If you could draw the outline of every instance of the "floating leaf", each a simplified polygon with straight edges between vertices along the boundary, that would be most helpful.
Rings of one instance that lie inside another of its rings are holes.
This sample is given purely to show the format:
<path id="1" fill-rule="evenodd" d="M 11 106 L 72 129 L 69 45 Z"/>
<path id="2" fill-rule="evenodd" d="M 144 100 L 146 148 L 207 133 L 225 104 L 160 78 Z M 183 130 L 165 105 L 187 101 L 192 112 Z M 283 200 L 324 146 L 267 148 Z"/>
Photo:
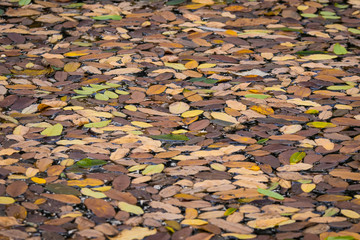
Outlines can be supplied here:
<path id="1" fill-rule="evenodd" d="M 178 5 L 185 2 L 187 0 L 173 0 L 169 1 L 165 4 L 169 6 Z"/>
<path id="2" fill-rule="evenodd" d="M 151 138 L 159 140 L 164 140 L 181 141 L 186 141 L 190 139 L 187 136 L 183 135 L 167 134 L 163 134 L 165 135 L 154 135 L 150 136 Z"/>
<path id="3" fill-rule="evenodd" d="M 31 0 L 19 0 L 19 4 L 20 6 L 24 6 L 30 4 L 31 2 Z"/>
<path id="4" fill-rule="evenodd" d="M 280 200 L 284 200 L 284 197 L 281 195 L 277 193 L 266 189 L 258 188 L 257 187 L 257 192 L 259 193 L 267 196 L 270 197 Z"/>
<path id="5" fill-rule="evenodd" d="M 246 94 L 245 97 L 248 98 L 265 99 L 271 97 L 270 95 L 258 94 Z"/>
<path id="6" fill-rule="evenodd" d="M 156 165 L 148 165 L 142 172 L 143 175 L 152 175 L 157 173 L 161 173 L 163 170 L 165 166 L 163 164 L 160 164 Z"/>
<path id="7" fill-rule="evenodd" d="M 91 128 L 99 128 L 104 127 L 110 124 L 111 120 L 105 120 L 107 121 L 103 121 L 91 123 L 84 124 L 84 127 Z"/>
<path id="8" fill-rule="evenodd" d="M 165 62 L 164 64 L 165 66 L 173 68 L 179 70 L 187 70 L 187 68 L 183 65 L 185 64 L 177 63 L 173 63 Z"/>
<path id="9" fill-rule="evenodd" d="M 327 89 L 330 90 L 347 90 L 353 88 L 353 86 L 347 85 L 335 85 L 331 86 L 328 86 Z"/>
<path id="10" fill-rule="evenodd" d="M 336 127 L 336 125 L 332 123 L 324 122 L 319 122 L 315 121 L 317 122 L 311 122 L 307 123 L 308 126 L 318 128 L 329 128 Z"/>
<path id="11" fill-rule="evenodd" d="M 336 2 L 334 5 L 335 7 L 339 8 L 344 9 L 349 7 L 349 5 L 345 4 L 340 4 Z"/>
<path id="12" fill-rule="evenodd" d="M 290 164 L 295 164 L 301 161 L 302 161 L 302 160 L 306 155 L 306 153 L 304 152 L 296 152 L 292 154 L 290 158 Z"/>
<path id="13" fill-rule="evenodd" d="M 147 95 L 154 95 L 159 94 L 165 91 L 166 90 L 166 86 L 162 85 L 153 85 L 149 87 L 146 92 Z"/>
<path id="14" fill-rule="evenodd" d="M 15 199 L 14 199 L 10 197 L 4 197 L 0 196 L 0 204 L 6 205 L 11 204 L 15 202 Z"/>
<path id="15" fill-rule="evenodd" d="M 315 18 L 319 16 L 317 14 L 307 13 L 302 13 L 301 15 L 302 17 L 311 18 Z"/>
<path id="16" fill-rule="evenodd" d="M 59 123 L 56 124 L 47 128 L 41 132 L 41 135 L 50 136 L 57 136 L 61 135 L 63 128 L 63 126 Z"/>
<path id="17" fill-rule="evenodd" d="M 228 216 L 232 214 L 238 210 L 237 208 L 229 208 L 225 211 L 224 216 Z"/>
<path id="18" fill-rule="evenodd" d="M 138 206 L 124 202 L 119 202 L 118 205 L 119 208 L 123 211 L 131 213 L 138 215 L 140 215 L 144 213 L 143 209 Z"/>
<path id="19" fill-rule="evenodd" d="M 144 239 L 148 236 L 149 236 L 153 235 L 157 233 L 157 231 L 156 229 L 150 230 L 149 228 L 141 227 L 134 227 L 130 229 L 125 229 L 121 231 L 118 235 L 112 238 L 108 238 L 111 240 L 135 240 Z"/>
<path id="20" fill-rule="evenodd" d="M 181 117 L 186 118 L 194 117 L 199 115 L 203 113 L 205 111 L 201 110 L 192 110 L 184 112 L 181 114 Z"/>
<path id="21" fill-rule="evenodd" d="M 337 42 L 334 46 L 334 53 L 338 55 L 343 55 L 348 53 L 348 52 L 345 47 L 342 46 L 338 43 Z"/>
<path id="22" fill-rule="evenodd" d="M 257 144 L 262 144 L 266 143 L 269 139 L 270 138 L 265 138 L 263 139 L 259 139 L 261 140 L 257 141 Z"/>
<path id="23" fill-rule="evenodd" d="M 115 99 L 119 97 L 117 94 L 111 91 L 107 91 L 109 90 L 105 91 L 104 90 L 104 95 L 109 98 L 111 99 Z"/>
<path id="24" fill-rule="evenodd" d="M 109 100 L 109 97 L 106 95 L 101 93 L 97 93 L 95 96 L 95 99 L 105 101 Z"/>
<path id="25" fill-rule="evenodd" d="M 216 66 L 216 64 L 212 64 L 206 63 L 205 64 L 201 64 L 197 67 L 198 69 L 207 68 L 211 68 Z"/>
<path id="26" fill-rule="evenodd" d="M 302 59 L 313 60 L 327 60 L 336 58 L 338 57 L 334 55 L 320 54 L 312 54 L 314 55 L 309 55 L 301 58 L 304 58 Z"/>
<path id="27" fill-rule="evenodd" d="M 95 159 L 85 158 L 75 163 L 80 167 L 85 168 L 89 168 L 94 166 L 98 166 L 105 165 L 107 162 L 103 160 Z"/>
<path id="28" fill-rule="evenodd" d="M 350 236 L 330 236 L 326 238 L 324 239 L 326 240 L 356 240 L 354 237 Z"/>
<path id="29" fill-rule="evenodd" d="M 103 15 L 101 16 L 97 16 L 91 17 L 92 19 L 97 20 L 121 20 L 122 18 L 122 16 L 116 15 Z"/>
<path id="30" fill-rule="evenodd" d="M 203 225 L 208 224 L 208 222 L 200 219 L 186 219 L 182 221 L 181 224 L 186 225 L 190 225 L 199 226 Z"/>

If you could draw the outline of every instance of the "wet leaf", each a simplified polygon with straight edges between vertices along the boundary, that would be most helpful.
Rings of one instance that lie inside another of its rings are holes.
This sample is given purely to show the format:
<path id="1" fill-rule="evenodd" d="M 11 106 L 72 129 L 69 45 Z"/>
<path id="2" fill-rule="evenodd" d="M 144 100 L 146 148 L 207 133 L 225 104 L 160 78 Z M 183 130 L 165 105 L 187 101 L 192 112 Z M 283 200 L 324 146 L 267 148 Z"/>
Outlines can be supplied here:
<path id="1" fill-rule="evenodd" d="M 100 166 L 106 164 L 107 162 L 103 160 L 93 159 L 85 158 L 83 159 L 79 160 L 81 161 L 76 162 L 76 165 L 83 168 L 89 168 L 95 166 Z"/>
<path id="2" fill-rule="evenodd" d="M 63 126 L 59 123 L 58 123 L 54 125 L 46 128 L 46 129 L 41 132 L 41 135 L 50 136 L 57 136 L 61 135 L 63 130 Z"/>
<path id="3" fill-rule="evenodd" d="M 135 205 L 130 204 L 125 202 L 119 202 L 118 205 L 119 208 L 123 211 L 131 213 L 138 215 L 140 215 L 144 213 L 144 211 L 139 207 Z"/>
<path id="4" fill-rule="evenodd" d="M 97 20 L 121 20 L 122 18 L 121 16 L 117 15 L 103 15 L 101 16 L 97 16 L 91 17 L 92 19 Z"/>
<path id="5" fill-rule="evenodd" d="M 257 192 L 266 196 L 271 197 L 275 199 L 282 200 L 284 200 L 284 197 L 281 195 L 275 192 L 265 189 L 257 188 Z"/>
<path id="6" fill-rule="evenodd" d="M 292 154 L 290 158 L 290 164 L 295 164 L 303 160 L 303 159 L 306 155 L 306 153 L 304 152 L 296 152 Z"/>

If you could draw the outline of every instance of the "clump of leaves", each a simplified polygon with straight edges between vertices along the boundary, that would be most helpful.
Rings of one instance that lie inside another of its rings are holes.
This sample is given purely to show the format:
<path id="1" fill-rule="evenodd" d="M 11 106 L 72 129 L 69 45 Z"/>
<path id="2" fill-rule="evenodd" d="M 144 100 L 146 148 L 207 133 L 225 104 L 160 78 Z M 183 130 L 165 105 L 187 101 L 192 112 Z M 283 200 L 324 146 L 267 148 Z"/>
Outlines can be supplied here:
<path id="1" fill-rule="evenodd" d="M 107 83 L 103 84 L 90 84 L 89 86 L 85 86 L 80 89 L 77 89 L 73 91 L 78 94 L 77 96 L 73 96 L 72 99 L 80 98 L 93 97 L 98 100 L 106 101 L 110 99 L 115 99 L 119 97 L 119 95 L 125 95 L 129 94 L 128 92 L 118 89 L 118 88 L 122 86 L 120 84 L 110 83 Z"/>

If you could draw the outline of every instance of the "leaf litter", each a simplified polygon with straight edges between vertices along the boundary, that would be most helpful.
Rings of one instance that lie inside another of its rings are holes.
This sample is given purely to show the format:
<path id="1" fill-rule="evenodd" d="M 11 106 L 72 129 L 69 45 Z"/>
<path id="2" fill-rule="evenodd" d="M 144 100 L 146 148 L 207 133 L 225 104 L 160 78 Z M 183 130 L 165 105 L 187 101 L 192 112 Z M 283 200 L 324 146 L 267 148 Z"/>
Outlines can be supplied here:
<path id="1" fill-rule="evenodd" d="M 5 239 L 231 239 L 359 239 L 360 200 L 359 145 L 360 126 L 359 93 L 359 2 L 351 0 L 344 4 L 331 1 L 216 1 L 212 0 L 132 1 L 89 1 L 82 3 L 66 0 L 38 1 L 1 1 L 0 74 L 0 182 L 0 235 Z"/>

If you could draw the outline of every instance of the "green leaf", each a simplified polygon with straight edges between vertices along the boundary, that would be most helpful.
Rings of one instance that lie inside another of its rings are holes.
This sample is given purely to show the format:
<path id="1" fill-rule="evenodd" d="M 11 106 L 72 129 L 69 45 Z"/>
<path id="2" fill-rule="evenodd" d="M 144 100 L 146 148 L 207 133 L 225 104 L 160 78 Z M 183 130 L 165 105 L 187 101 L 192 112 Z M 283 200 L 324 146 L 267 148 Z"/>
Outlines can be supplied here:
<path id="1" fill-rule="evenodd" d="M 78 94 L 85 95 L 90 95 L 94 93 L 95 92 L 94 89 L 90 90 L 91 89 L 85 90 L 79 90 L 75 89 L 74 92 Z"/>
<path id="2" fill-rule="evenodd" d="M 337 208 L 331 207 L 327 209 L 326 209 L 324 213 L 323 217 L 330 217 L 335 215 L 341 211 Z"/>
<path id="3" fill-rule="evenodd" d="M 59 123 L 56 124 L 47 128 L 41 132 L 41 135 L 50 136 L 57 136 L 61 135 L 63 128 L 63 126 Z"/>
<path id="4" fill-rule="evenodd" d="M 334 53 L 338 55 L 343 55 L 348 53 L 345 47 L 342 46 L 338 43 L 337 42 L 334 46 Z"/>
<path id="5" fill-rule="evenodd" d="M 91 84 L 90 85 L 91 87 L 95 89 L 97 90 L 95 91 L 99 91 L 110 88 L 112 87 L 105 85 Z"/>
<path id="6" fill-rule="evenodd" d="M 301 161 L 306 155 L 306 153 L 304 152 L 296 152 L 292 154 L 290 158 L 290 164 L 295 164 Z"/>
<path id="7" fill-rule="evenodd" d="M 305 55 L 320 54 L 325 54 L 328 52 L 324 51 L 299 51 L 294 54 L 301 55 Z"/>
<path id="8" fill-rule="evenodd" d="M 360 30 L 355 28 L 348 28 L 348 31 L 355 34 L 360 34 Z"/>
<path id="9" fill-rule="evenodd" d="M 142 172 L 143 175 L 152 175 L 157 173 L 161 173 L 163 170 L 165 166 L 163 164 L 160 164 L 156 165 L 148 165 Z"/>
<path id="10" fill-rule="evenodd" d="M 52 184 L 47 184 L 45 187 L 45 189 L 52 192 L 56 194 L 66 194 L 78 196 L 81 195 L 80 191 L 74 188 L 63 184 L 58 183 L 54 183 Z"/>
<path id="11" fill-rule="evenodd" d="M 257 141 L 257 144 L 262 144 L 266 143 L 269 139 L 270 138 L 265 138 L 263 139 L 259 139 L 261 140 Z"/>
<path id="12" fill-rule="evenodd" d="M 336 13 L 328 11 L 322 11 L 319 13 L 323 16 L 335 16 L 336 14 Z"/>
<path id="13" fill-rule="evenodd" d="M 274 30 L 278 30 L 288 32 L 298 32 L 303 33 L 303 30 L 301 29 L 297 29 L 285 27 L 281 27 L 283 28 L 277 28 Z"/>
<path id="14" fill-rule="evenodd" d="M 322 18 L 329 19 L 339 19 L 342 17 L 338 16 L 325 15 L 321 17 L 324 17 Z"/>
<path id="15" fill-rule="evenodd" d="M 225 211 L 224 216 L 228 216 L 231 215 L 239 209 L 236 208 L 229 208 Z"/>
<path id="16" fill-rule="evenodd" d="M 327 89 L 330 90 L 347 90 L 353 88 L 353 86 L 347 85 L 335 85 L 331 86 L 328 86 Z"/>
<path id="17" fill-rule="evenodd" d="M 94 45 L 92 43 L 84 42 L 72 42 L 73 46 L 74 45 L 85 47 L 88 47 Z"/>
<path id="18" fill-rule="evenodd" d="M 279 186 L 279 182 L 273 182 L 269 185 L 271 186 L 267 189 L 271 191 L 275 189 Z"/>
<path id="19" fill-rule="evenodd" d="M 246 94 L 245 97 L 248 98 L 265 99 L 271 97 L 270 95 L 260 94 Z"/>
<path id="20" fill-rule="evenodd" d="M 104 95 L 111 99 L 115 99 L 118 98 L 118 95 L 115 93 L 111 91 L 108 91 L 108 90 L 104 92 Z"/>
<path id="21" fill-rule="evenodd" d="M 277 193 L 266 189 L 258 188 L 257 189 L 258 193 L 265 195 L 269 197 L 270 197 L 280 200 L 284 200 L 284 197 L 281 195 Z"/>
<path id="22" fill-rule="evenodd" d="M 100 166 L 106 164 L 107 162 L 103 160 L 95 159 L 85 158 L 75 163 L 80 167 L 85 168 L 89 168 L 95 166 Z"/>
<path id="23" fill-rule="evenodd" d="M 95 96 L 95 99 L 105 101 L 109 100 L 109 97 L 106 95 L 101 93 L 97 93 Z"/>
<path id="24" fill-rule="evenodd" d="M 315 18 L 319 16 L 316 14 L 306 13 L 301 14 L 302 17 L 311 18 Z"/>
<path id="25" fill-rule="evenodd" d="M 330 236 L 325 239 L 326 240 L 355 240 L 355 238 L 351 236 L 336 236 L 332 237 Z"/>
<path id="26" fill-rule="evenodd" d="M 335 3 L 335 5 L 334 3 L 335 7 L 343 9 L 348 8 L 349 5 L 345 4 L 343 4 Z"/>
<path id="27" fill-rule="evenodd" d="M 19 0 L 19 4 L 20 6 L 24 6 L 30 4 L 31 2 L 31 0 Z"/>
<path id="28" fill-rule="evenodd" d="M 166 4 L 166 5 L 171 6 L 180 4 L 185 2 L 187 0 L 170 0 L 172 1 L 168 1 Z"/>
<path id="29" fill-rule="evenodd" d="M 109 87 L 116 88 L 121 87 L 121 85 L 119 84 L 107 82 L 105 84 L 109 86 Z"/>
<path id="30" fill-rule="evenodd" d="M 167 134 L 163 134 L 165 135 L 154 135 L 150 136 L 151 138 L 159 140 L 164 140 L 181 141 L 186 141 L 190 139 L 187 136 L 183 135 Z"/>
<path id="31" fill-rule="evenodd" d="M 4 10 L 2 9 L 0 9 L 0 15 L 1 17 L 4 13 Z"/>
<path id="32" fill-rule="evenodd" d="M 210 84 L 213 84 L 219 81 L 215 79 L 211 79 L 204 77 L 200 77 L 202 78 L 193 78 L 189 80 L 192 82 L 202 82 Z"/>
<path id="33" fill-rule="evenodd" d="M 90 128 L 94 127 L 95 128 L 99 128 L 107 126 L 111 121 L 112 120 L 105 120 L 107 121 L 103 121 L 91 123 L 84 124 L 84 127 Z"/>
<path id="34" fill-rule="evenodd" d="M 74 3 L 70 4 L 62 7 L 67 8 L 80 8 L 85 4 L 83 3 Z"/>
<path id="35" fill-rule="evenodd" d="M 97 16 L 91 17 L 92 19 L 97 20 L 121 20 L 122 18 L 121 16 L 117 15 L 103 15 L 101 16 Z"/>

